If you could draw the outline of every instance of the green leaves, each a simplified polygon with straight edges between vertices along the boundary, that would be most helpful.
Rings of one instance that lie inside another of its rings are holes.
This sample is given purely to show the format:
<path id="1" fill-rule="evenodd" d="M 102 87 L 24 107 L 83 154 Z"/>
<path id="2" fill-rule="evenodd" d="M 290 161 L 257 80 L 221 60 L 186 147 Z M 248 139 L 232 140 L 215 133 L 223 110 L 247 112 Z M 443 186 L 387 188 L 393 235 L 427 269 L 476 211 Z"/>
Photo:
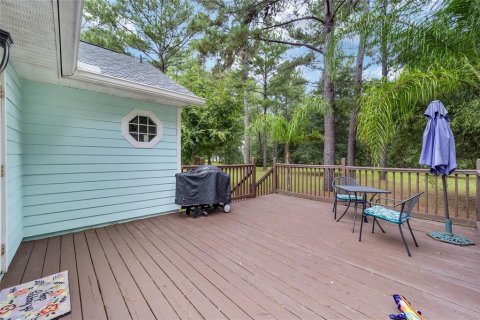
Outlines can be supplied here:
<path id="1" fill-rule="evenodd" d="M 361 112 L 359 116 L 359 128 L 358 133 L 359 139 L 369 147 L 374 161 L 378 162 L 383 151 L 391 142 L 395 135 L 398 122 L 403 121 L 412 115 L 417 105 L 427 106 L 429 101 L 446 97 L 465 88 L 480 88 L 480 57 L 479 53 L 480 33 L 480 10 L 476 10 L 479 5 L 477 0 L 446 0 L 440 6 L 440 10 L 432 17 L 413 25 L 406 31 L 399 34 L 402 51 L 399 58 L 404 64 L 397 79 L 391 82 L 386 80 L 373 82 L 366 90 L 361 100 Z"/>
<path id="2" fill-rule="evenodd" d="M 191 39 L 201 30 L 201 26 L 195 17 L 194 9 L 188 0 L 171 0 L 167 1 L 149 0 L 117 0 L 113 1 L 103 0 L 86 0 L 84 17 L 87 22 L 81 36 L 82 40 L 121 52 L 127 52 L 131 49 L 140 51 L 156 66 L 164 73 L 168 68 L 177 64 L 185 58 L 185 51 Z"/>
<path id="3" fill-rule="evenodd" d="M 241 136 L 243 131 L 242 120 L 242 101 L 235 95 L 237 79 L 233 73 L 225 73 L 213 75 L 204 69 L 193 60 L 189 60 L 184 66 L 184 71 L 174 78 L 195 94 L 206 99 L 206 105 L 202 107 L 187 107 L 182 112 L 182 155 L 184 164 L 191 162 L 195 156 L 211 157 L 215 155 L 225 157 L 236 157 L 241 143 Z"/>

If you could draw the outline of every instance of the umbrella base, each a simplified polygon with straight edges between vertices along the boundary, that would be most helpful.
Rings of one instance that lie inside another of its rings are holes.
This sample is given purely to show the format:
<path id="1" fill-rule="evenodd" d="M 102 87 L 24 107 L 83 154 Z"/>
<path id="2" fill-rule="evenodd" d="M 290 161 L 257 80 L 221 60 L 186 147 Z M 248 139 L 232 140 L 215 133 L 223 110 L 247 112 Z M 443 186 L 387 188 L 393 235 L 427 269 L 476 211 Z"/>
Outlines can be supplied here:
<path id="1" fill-rule="evenodd" d="M 436 240 L 462 246 L 470 245 L 474 245 L 474 242 L 460 235 L 456 235 L 451 233 L 443 232 L 428 232 L 430 233 L 426 233 L 431 237 Z"/>

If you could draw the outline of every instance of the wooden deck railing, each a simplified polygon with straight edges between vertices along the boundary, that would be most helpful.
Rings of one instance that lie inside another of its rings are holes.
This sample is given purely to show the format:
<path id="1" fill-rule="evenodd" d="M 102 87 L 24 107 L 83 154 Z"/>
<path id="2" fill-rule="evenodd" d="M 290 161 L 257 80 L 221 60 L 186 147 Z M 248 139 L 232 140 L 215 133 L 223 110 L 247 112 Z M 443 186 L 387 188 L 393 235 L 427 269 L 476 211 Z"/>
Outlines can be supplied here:
<path id="1" fill-rule="evenodd" d="M 221 165 L 216 166 L 230 176 L 230 185 L 231 189 L 232 201 L 235 201 L 248 198 L 254 198 L 256 195 L 256 163 L 254 158 L 251 164 Z M 198 167 L 198 165 L 182 165 L 182 172 L 185 172 L 194 169 Z"/>
<path id="2" fill-rule="evenodd" d="M 343 158 L 340 165 L 311 165 L 275 163 L 257 182 L 255 158 L 251 164 L 231 165 L 220 165 L 219 168 L 230 175 L 231 179 L 232 200 L 238 200 L 275 193 L 329 202 L 333 202 L 333 191 L 329 182 L 324 177 L 350 176 L 356 179 L 359 184 L 381 188 L 392 192 L 386 196 L 392 198 L 406 198 L 419 192 L 424 192 L 413 213 L 418 217 L 441 221 L 444 219 L 443 189 L 440 176 L 431 175 L 428 169 L 392 168 L 346 166 Z M 451 175 L 447 177 L 447 182 L 450 216 L 455 223 L 477 227 L 480 231 L 480 158 L 476 170 L 457 170 Z M 197 165 L 182 167 L 182 172 L 198 167 Z"/>
<path id="3" fill-rule="evenodd" d="M 343 176 L 350 176 L 356 179 L 359 184 L 385 189 L 392 192 L 386 196 L 392 198 L 407 198 L 419 192 L 424 192 L 414 211 L 415 216 L 440 221 L 444 219 L 443 188 L 441 182 L 441 177 L 430 174 L 429 169 L 389 168 L 345 166 L 343 159 L 341 165 L 321 165 L 275 164 L 274 169 L 277 181 L 277 187 L 276 192 L 288 195 L 326 201 L 333 201 L 333 191 L 328 182 L 323 178 L 328 174 L 334 177 Z M 473 226 L 480 220 L 480 159 L 477 163 L 477 170 L 457 170 L 447 178 L 448 197 L 450 216 L 455 223 Z"/>
<path id="4" fill-rule="evenodd" d="M 274 175 L 273 174 L 274 170 L 275 169 L 271 168 L 270 169 L 266 171 L 264 175 L 257 181 L 256 186 L 256 196 L 261 196 L 273 193 L 275 189 L 273 183 L 274 179 Z"/>

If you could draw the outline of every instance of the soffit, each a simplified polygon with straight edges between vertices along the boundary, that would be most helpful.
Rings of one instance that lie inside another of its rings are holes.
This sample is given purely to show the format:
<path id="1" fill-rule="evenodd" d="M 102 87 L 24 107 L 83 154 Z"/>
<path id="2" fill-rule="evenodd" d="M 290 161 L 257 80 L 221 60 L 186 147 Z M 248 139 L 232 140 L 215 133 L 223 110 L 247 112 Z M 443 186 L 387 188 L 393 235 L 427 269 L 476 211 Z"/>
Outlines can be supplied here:
<path id="1" fill-rule="evenodd" d="M 9 32 L 12 36 L 14 43 L 11 47 L 11 53 L 10 58 L 20 76 L 27 79 L 48 81 L 57 80 L 59 75 L 58 54 L 56 39 L 56 31 L 57 29 L 55 16 L 56 14 L 56 1 L 48 0 L 0 0 L 0 28 Z"/>

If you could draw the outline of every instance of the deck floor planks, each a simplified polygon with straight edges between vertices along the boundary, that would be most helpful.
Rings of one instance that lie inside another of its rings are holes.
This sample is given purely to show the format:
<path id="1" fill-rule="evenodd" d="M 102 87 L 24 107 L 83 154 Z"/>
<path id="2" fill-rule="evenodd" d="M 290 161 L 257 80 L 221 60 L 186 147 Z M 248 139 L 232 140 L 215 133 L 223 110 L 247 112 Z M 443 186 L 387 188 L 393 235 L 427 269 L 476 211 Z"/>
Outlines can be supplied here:
<path id="1" fill-rule="evenodd" d="M 219 241 L 228 242 L 240 249 L 239 254 L 244 254 L 248 248 L 255 248 L 257 258 L 262 265 L 268 264 L 272 259 L 276 261 L 275 265 L 281 265 L 284 276 L 283 280 L 290 284 L 298 282 L 305 284 L 302 290 L 312 289 L 310 283 L 314 283 L 314 287 L 322 288 L 327 291 L 332 288 L 332 274 L 337 273 L 332 270 L 326 270 L 325 266 L 310 264 L 305 266 L 301 264 L 312 254 L 310 252 L 306 252 L 297 256 L 297 252 L 292 250 L 287 246 L 273 242 L 271 244 L 267 243 L 259 243 L 251 241 L 252 236 L 247 235 L 243 238 L 239 236 L 221 229 L 212 229 L 216 232 L 212 233 L 221 239 Z M 350 281 L 340 281 L 344 279 L 335 278 L 336 295 L 341 297 L 342 301 L 352 305 L 364 305 L 368 306 L 370 302 L 362 299 L 354 301 L 348 292 L 353 289 L 362 289 L 354 285 L 357 283 Z M 341 295 L 342 291 L 347 294 Z M 280 248 L 282 250 L 274 250 Z M 318 281 L 323 279 L 323 282 Z M 295 268 L 291 267 L 293 264 Z M 301 271 L 300 273 L 294 271 Z"/>
<path id="2" fill-rule="evenodd" d="M 104 228 L 95 229 L 99 243 L 103 248 L 104 253 L 114 277 L 128 308 L 133 319 L 144 320 L 156 319 L 153 314 L 142 293 L 139 289 L 130 272 L 124 263 L 122 259 Z"/>
<path id="3" fill-rule="evenodd" d="M 229 319 L 251 319 L 248 315 L 236 305 L 217 288 L 201 274 L 192 267 L 189 262 L 183 259 L 171 248 L 146 226 L 143 222 L 140 221 L 133 223 L 151 242 L 154 245 L 160 250 L 171 263 L 177 267 L 180 272 L 184 274 L 186 278 L 198 288 L 203 294 L 206 297 Z"/>
<path id="4" fill-rule="evenodd" d="M 346 246 L 346 249 L 341 247 L 336 247 L 332 248 L 340 255 L 342 261 L 348 261 L 352 259 L 352 257 L 356 257 L 358 261 L 354 263 L 349 262 L 354 268 L 350 271 L 354 272 L 358 270 L 373 270 L 377 269 L 374 274 L 379 275 L 382 269 L 388 270 L 390 274 L 387 278 L 388 282 L 396 283 L 397 286 L 405 282 L 409 283 L 413 288 L 417 288 L 417 280 L 421 282 L 423 281 L 428 284 L 429 281 L 424 280 L 425 276 L 429 277 L 428 274 L 416 278 L 416 273 L 408 272 L 408 268 L 402 266 L 410 263 L 410 261 L 404 262 L 405 258 L 405 252 L 400 252 L 396 255 L 391 254 L 392 260 L 399 259 L 397 263 L 391 263 L 390 259 L 386 259 L 384 263 L 378 264 L 376 269 L 371 266 L 378 262 L 375 257 L 369 255 L 370 259 L 365 259 L 365 253 L 357 253 L 358 250 L 362 251 L 366 248 L 362 241 L 359 247 L 350 246 Z M 293 221 L 288 222 L 287 214 L 282 214 L 283 219 L 280 222 L 275 219 L 278 212 L 273 213 L 271 219 L 266 219 L 266 216 L 269 209 L 265 209 L 262 216 L 261 220 L 256 227 L 259 233 L 263 234 L 267 234 L 271 224 L 275 224 L 274 233 L 277 237 L 281 239 L 278 235 L 281 234 L 286 235 L 290 233 L 295 234 L 292 230 Z M 327 242 L 321 243 L 323 244 L 311 252 L 317 252 L 328 253 L 329 250 L 325 250 L 332 245 L 328 242 L 336 243 L 335 232 L 333 232 L 330 238 L 326 238 Z M 462 309 L 464 306 L 454 306 L 456 305 L 444 306 L 448 303 L 449 299 L 437 299 L 439 300 L 436 308 L 432 310 L 445 308 L 452 310 L 458 308 Z M 314 230 L 311 234 L 307 231 L 308 227 L 302 225 L 302 233 L 306 239 L 313 239 L 318 231 Z M 300 240 L 295 237 L 291 236 L 283 241 L 285 246 L 293 245 Z M 376 246 L 375 250 L 382 249 L 382 253 L 385 249 L 381 247 L 385 244 L 384 243 L 375 241 L 369 244 L 371 246 Z M 430 280 L 430 288 L 435 286 L 436 281 L 444 282 L 444 279 L 437 277 Z M 395 279 L 401 270 L 404 272 L 403 278 L 399 279 Z M 436 294 L 448 294 L 450 293 L 440 292 L 436 289 L 434 290 L 430 290 Z M 419 266 L 431 264 L 426 260 L 422 260 L 422 264 Z M 471 294 L 467 297 L 475 300 L 476 294 Z M 248 222 L 250 224 L 258 217 L 251 217 Z M 416 272 L 418 266 L 413 263 L 412 267 Z M 450 282 L 454 289 L 457 286 L 456 282 Z M 236 229 L 229 224 L 229 231 Z M 282 228 L 279 224 L 285 224 L 284 229 L 282 234 Z M 351 241 L 357 240 L 356 244 L 358 244 L 358 238 L 354 237 Z M 245 224 L 243 222 L 239 224 L 246 228 Z M 234 219 L 241 219 L 239 216 L 231 218 Z M 364 276 L 359 278 L 367 279 L 369 278 Z M 261 237 L 254 237 L 255 241 Z M 397 243 L 401 250 L 401 243 Z M 437 245 L 438 245 L 438 242 L 431 242 Z M 434 266 L 442 268 L 441 263 L 439 266 Z M 368 268 L 362 266 L 367 264 Z M 282 203 L 279 205 L 283 206 L 286 205 Z M 428 292 L 429 290 L 425 289 L 424 292 Z M 453 299 L 454 295 L 449 298 Z M 465 290 L 461 291 L 465 294 Z M 451 247 L 456 248 L 455 246 L 449 246 Z M 443 270 L 448 268 L 443 267 Z"/>
<path id="5" fill-rule="evenodd" d="M 129 269 L 130 273 L 141 291 L 143 296 L 157 319 L 179 319 L 179 318 L 175 311 L 162 293 L 137 259 L 113 226 L 105 228 L 105 230 L 125 263 L 125 266 Z"/>
<path id="6" fill-rule="evenodd" d="M 333 293 L 333 297 L 339 305 L 344 304 L 367 313 L 371 314 L 376 311 L 380 311 L 376 306 L 376 301 L 372 300 L 368 298 L 375 290 L 371 287 L 358 282 L 358 279 L 346 277 L 335 269 L 335 265 L 331 263 L 324 265 L 319 265 L 311 262 L 309 267 L 303 268 L 300 262 L 291 261 L 290 264 L 294 265 L 297 270 L 304 273 L 311 278 L 312 285 L 310 286 L 306 277 L 302 276 L 300 272 L 296 273 L 292 271 L 280 273 L 280 277 L 291 283 L 303 282 L 303 290 L 313 292 L 312 295 L 316 295 L 312 288 L 322 288 L 327 292 Z M 297 261 L 304 261 L 308 255 L 312 255 L 312 253 L 306 253 L 297 257 L 292 251 L 281 245 L 282 250 L 286 254 L 291 252 L 292 258 L 296 258 Z M 279 254 L 276 258 L 269 258 L 277 260 L 280 263 L 287 265 L 288 261 L 283 260 L 283 254 Z M 391 300 L 390 296 L 386 294 L 381 295 Z M 386 315 L 375 314 L 375 317 L 382 317 Z M 237 243 L 241 242 L 241 239 L 238 239 Z M 238 253 L 241 255 L 246 251 Z M 326 281 L 326 283 L 322 283 L 321 280 Z M 357 294 L 352 295 L 352 291 Z M 277 244 L 273 246 L 280 247 Z M 295 277 L 291 277 L 294 273 Z"/>
<path id="7" fill-rule="evenodd" d="M 43 266 L 42 273 L 42 277 L 44 277 L 60 272 L 60 264 L 61 242 L 61 237 L 59 236 L 54 237 L 48 238 L 48 243 Z"/>
<path id="8" fill-rule="evenodd" d="M 168 258 L 164 256 L 163 252 L 152 243 L 151 243 L 149 238 L 144 235 L 133 223 L 125 225 L 133 237 L 135 237 L 142 245 L 152 258 L 164 271 L 175 284 L 195 307 L 205 319 L 226 319 L 226 317 L 217 306 L 206 297 L 176 266 Z"/>
<path id="9" fill-rule="evenodd" d="M 228 242 L 223 239 L 215 239 L 213 234 L 209 234 L 202 229 L 202 233 L 197 234 L 197 239 L 204 238 L 203 246 L 211 246 L 217 248 L 230 260 L 236 262 L 240 261 L 241 265 L 249 270 L 252 270 L 259 282 L 269 284 L 270 287 L 275 288 L 297 302 L 293 306 L 301 304 L 315 312 L 317 317 L 332 318 L 353 317 L 359 317 L 363 315 L 356 310 L 350 309 L 342 305 L 336 310 L 331 306 L 335 304 L 340 305 L 339 301 L 336 301 L 323 293 L 320 289 L 314 292 L 304 285 L 297 281 L 286 281 L 284 277 L 290 275 L 293 270 L 287 270 L 279 266 L 275 263 L 262 263 L 258 256 L 254 257 L 256 251 L 254 247 L 247 247 L 248 252 L 245 256 L 245 251 L 239 253 L 234 244 Z M 281 278 L 272 278 L 272 273 Z M 195 230 L 191 230 L 191 234 L 195 234 Z M 295 312 L 295 307 L 290 311 Z M 283 299 L 281 303 L 286 303 Z"/>
<path id="10" fill-rule="evenodd" d="M 453 268 L 446 268 L 442 264 L 436 263 L 434 259 L 426 259 L 423 264 L 418 264 L 415 258 L 405 259 L 401 252 L 398 254 L 393 254 L 387 258 L 385 254 L 381 255 L 369 256 L 368 262 L 370 269 L 375 269 L 379 270 L 386 269 L 392 274 L 392 279 L 396 279 L 399 282 L 410 281 L 417 288 L 427 291 L 431 288 L 432 280 L 436 283 L 435 285 L 440 289 L 437 294 L 447 300 L 451 299 L 460 293 L 465 293 L 465 289 L 472 289 L 472 294 L 467 295 L 466 306 L 470 303 L 473 308 L 476 304 L 475 293 L 479 289 L 472 286 L 462 286 L 458 284 L 456 280 L 451 277 L 437 277 L 438 273 L 443 273 L 444 269 L 453 271 L 456 269 L 456 274 L 461 274 L 464 269 Z M 343 255 L 358 260 L 353 264 L 360 268 L 365 261 L 365 254 L 359 254 L 349 246 L 350 252 Z M 381 240 L 377 240 L 368 244 L 375 245 L 377 250 L 384 245 Z M 308 229 L 304 228 L 304 233 L 309 240 L 315 233 L 310 234 Z M 288 239 L 284 245 L 289 245 L 296 241 L 293 239 Z M 323 243 L 317 249 L 324 250 L 328 243 Z M 263 219 L 261 225 L 268 227 L 268 222 Z M 426 271 L 421 276 L 417 275 L 422 269 Z M 432 242 L 429 238 L 426 243 L 439 244 L 438 242 Z M 396 236 L 395 231 L 399 232 L 395 230 L 387 230 Z M 433 279 L 428 279 L 431 274 L 437 276 Z M 382 238 L 382 233 L 374 235 Z M 257 228 L 266 229 L 259 224 Z M 412 267 L 416 272 L 412 274 L 411 269 Z M 416 255 L 423 255 L 420 251 Z M 411 265 L 411 268 L 407 268 L 406 265 Z M 276 232 L 280 229 L 276 226 Z M 363 242 L 358 244 L 364 246 Z M 399 248 L 404 249 L 400 244 Z M 274 214 L 271 218 L 274 219 Z"/>
<path id="11" fill-rule="evenodd" d="M 82 320 L 82 314 L 80 297 L 79 284 L 78 278 L 76 256 L 76 252 L 73 239 L 73 234 L 67 234 L 62 236 L 61 242 L 60 257 L 60 270 L 63 271 L 68 270 L 71 307 L 72 312 L 61 319 L 65 320 L 69 319 L 76 320 Z"/>
<path id="12" fill-rule="evenodd" d="M 21 281 L 21 283 L 29 282 L 41 277 L 48 243 L 48 239 L 41 239 L 37 241 L 36 240 L 34 246 Z"/>
<path id="13" fill-rule="evenodd" d="M 100 290 L 87 243 L 83 232 L 80 232 L 73 235 L 77 265 L 78 280 L 83 319 L 91 320 L 102 319 L 107 319 L 104 302 Z"/>
<path id="14" fill-rule="evenodd" d="M 137 239 L 133 237 L 124 225 L 117 225 L 115 228 L 133 252 L 135 256 L 145 269 L 153 281 L 162 292 L 181 319 L 203 319 L 192 303 L 187 298 L 183 293 L 176 285 L 172 279 L 170 279 L 164 271 L 149 254 Z"/>
<path id="15" fill-rule="evenodd" d="M 132 318 L 124 298 L 119 287 L 119 285 L 111 269 L 104 252 L 94 230 L 88 230 L 84 232 L 89 249 L 91 258 L 103 300 L 108 317 L 112 319 L 128 319 Z"/>
<path id="16" fill-rule="evenodd" d="M 26 242 L 22 242 L 14 257 L 9 268 L 9 270 L 2 280 L 0 284 L 0 288 L 3 289 L 20 284 L 23 276 L 35 243 L 34 241 L 28 241 Z"/>
<path id="17" fill-rule="evenodd" d="M 171 248 L 194 268 L 203 276 L 206 278 L 234 303 L 245 312 L 253 319 L 274 319 L 271 315 L 253 300 L 251 299 L 214 270 L 211 265 L 206 264 L 203 259 L 194 254 L 182 246 L 176 241 L 179 239 L 174 239 L 175 234 L 168 233 L 162 227 L 162 223 L 157 224 L 157 220 L 153 219 L 152 218 L 151 223 L 146 224 L 152 232 L 160 236 L 165 242 Z"/>
<path id="18" fill-rule="evenodd" d="M 339 224 L 333 221 L 330 204 L 280 195 L 271 195 L 234 203 L 231 214 L 216 213 L 195 220 L 180 214 L 156 217 L 82 232 L 22 243 L 0 285 L 4 288 L 64 270 L 69 270 L 72 312 L 62 319 L 256 319 L 349 319 L 386 318 L 387 314 L 397 312 L 391 293 L 402 293 L 429 319 L 480 319 L 480 250 L 478 246 L 458 247 L 434 241 L 425 235 L 425 231 L 442 230 L 443 224 L 415 219 L 412 225 L 420 247 L 415 249 L 409 233 L 405 233 L 414 257 L 407 257 L 395 226 L 384 223 L 387 234 L 377 233 L 371 235 L 371 223 L 365 225 L 363 241 L 358 243 L 358 230 L 351 234 L 352 215 L 348 214 Z M 455 230 L 479 243 L 480 238 L 474 229 L 455 226 Z"/>
<path id="19" fill-rule="evenodd" d="M 342 253 L 340 248 L 335 248 L 336 250 L 341 252 L 341 253 L 340 254 L 343 260 L 344 261 L 350 259 L 351 256 L 357 254 L 353 251 L 347 252 L 343 252 Z M 297 241 L 299 240 L 297 239 L 288 239 L 287 241 L 286 239 L 284 245 L 287 246 L 291 245 Z M 364 274 L 360 276 L 359 275 L 358 279 L 369 279 L 372 275 L 369 276 L 368 274 Z M 329 245 L 325 244 L 321 247 L 320 251 L 326 253 L 330 250 L 326 250 L 327 246 Z M 349 272 L 355 272 L 358 270 L 363 270 L 360 266 L 356 266 Z M 372 259 L 365 260 L 365 256 L 360 256 L 364 261 L 368 261 L 370 265 Z M 401 287 L 401 283 L 396 282 L 395 284 L 396 288 Z M 275 228 L 276 232 L 280 229 L 278 225 Z M 231 228 L 228 230 L 232 230 L 235 228 Z M 251 233 L 251 230 L 247 231 Z M 442 308 L 443 305 L 438 308 Z M 308 237 L 310 239 L 311 237 L 312 236 Z M 266 227 L 268 224 L 267 222 Z M 387 301 L 384 302 L 387 303 Z M 347 258 L 344 257 L 349 257 Z M 430 297 L 433 298 L 435 297 Z"/>
<path id="20" fill-rule="evenodd" d="M 191 252 L 195 252 L 196 257 L 207 264 L 220 275 L 227 279 L 246 295 L 253 299 L 274 316 L 278 319 L 287 319 L 292 318 L 295 314 L 290 313 L 287 309 L 272 300 L 256 287 L 241 277 L 233 270 L 231 270 L 222 266 L 221 261 L 218 257 L 217 252 L 209 250 L 208 246 L 203 246 L 197 247 L 199 242 L 198 237 L 191 242 L 187 241 L 190 239 L 190 234 L 176 233 L 184 239 L 188 239 L 184 243 L 184 248 L 188 248 Z M 235 265 L 236 267 L 241 268 L 241 266 Z M 250 273 L 249 276 L 254 274 Z M 178 242 L 178 237 L 176 239 Z"/>

